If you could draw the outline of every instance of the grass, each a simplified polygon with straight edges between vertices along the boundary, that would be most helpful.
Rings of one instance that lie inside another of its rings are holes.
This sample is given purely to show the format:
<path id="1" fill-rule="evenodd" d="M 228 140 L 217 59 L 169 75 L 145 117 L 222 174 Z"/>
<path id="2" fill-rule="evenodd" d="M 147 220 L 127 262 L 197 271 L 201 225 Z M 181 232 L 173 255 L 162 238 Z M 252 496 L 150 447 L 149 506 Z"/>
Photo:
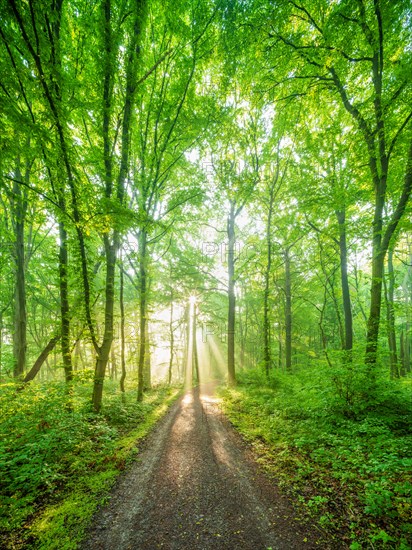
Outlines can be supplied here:
<path id="1" fill-rule="evenodd" d="M 351 414 L 337 393 L 334 384 L 325 372 L 288 375 L 276 372 L 268 382 L 257 370 L 241 374 L 237 388 L 221 390 L 225 411 L 232 423 L 255 448 L 262 464 L 283 488 L 293 496 L 293 500 L 323 528 L 329 540 L 333 537 L 346 543 L 351 550 L 380 548 L 405 550 L 412 547 L 412 438 L 411 434 L 412 408 L 410 388 L 396 382 L 381 387 L 374 400 L 369 403 L 358 404 L 355 393 L 351 405 Z"/>
<path id="2" fill-rule="evenodd" d="M 17 394 L 14 385 L 0 386 L 0 547 L 14 549 L 74 549 L 83 538 L 85 530 L 98 506 L 107 500 L 110 489 L 119 475 L 138 453 L 138 444 L 149 432 L 179 394 L 178 389 L 160 386 L 148 392 L 143 403 L 137 403 L 135 391 L 127 392 L 123 403 L 116 383 L 105 382 L 104 404 L 100 415 L 93 414 L 90 405 L 90 381 L 80 380 L 74 384 L 70 395 L 62 383 L 33 384 Z"/>

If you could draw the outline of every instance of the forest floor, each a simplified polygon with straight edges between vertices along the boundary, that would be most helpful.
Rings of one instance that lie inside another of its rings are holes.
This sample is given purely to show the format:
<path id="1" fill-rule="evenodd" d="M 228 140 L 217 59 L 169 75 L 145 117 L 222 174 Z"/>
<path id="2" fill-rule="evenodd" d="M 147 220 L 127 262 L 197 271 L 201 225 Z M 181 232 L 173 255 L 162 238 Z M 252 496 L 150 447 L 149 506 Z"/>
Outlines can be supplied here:
<path id="1" fill-rule="evenodd" d="M 213 549 L 262 550 L 347 548 L 334 541 L 328 544 L 319 530 L 304 518 L 300 518 L 289 500 L 258 466 L 251 450 L 223 415 L 218 399 L 214 396 L 213 385 L 206 385 L 185 395 L 175 403 L 149 436 L 137 460 L 119 480 L 112 492 L 109 503 L 98 511 L 81 548 L 94 550 L 119 548 L 144 550 L 162 548 L 170 550 L 202 550 Z"/>

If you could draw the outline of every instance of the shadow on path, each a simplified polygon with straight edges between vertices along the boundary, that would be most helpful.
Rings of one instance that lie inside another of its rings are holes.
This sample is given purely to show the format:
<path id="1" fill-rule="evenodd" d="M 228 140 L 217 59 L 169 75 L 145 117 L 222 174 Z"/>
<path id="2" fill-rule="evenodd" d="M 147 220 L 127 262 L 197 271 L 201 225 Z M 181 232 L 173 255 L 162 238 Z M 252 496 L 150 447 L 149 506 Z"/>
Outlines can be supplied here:
<path id="1" fill-rule="evenodd" d="M 188 392 L 176 403 L 148 438 L 144 449 L 129 471 L 121 478 L 113 491 L 110 503 L 99 511 L 81 549 L 118 549 L 153 550 L 159 548 L 171 550 L 203 550 L 212 549 L 243 550 L 337 548 L 336 543 L 330 547 L 316 543 L 317 534 L 314 528 L 312 534 L 297 521 L 292 507 L 288 501 L 259 470 L 246 446 L 221 413 L 220 403 L 213 395 L 213 384 Z"/>

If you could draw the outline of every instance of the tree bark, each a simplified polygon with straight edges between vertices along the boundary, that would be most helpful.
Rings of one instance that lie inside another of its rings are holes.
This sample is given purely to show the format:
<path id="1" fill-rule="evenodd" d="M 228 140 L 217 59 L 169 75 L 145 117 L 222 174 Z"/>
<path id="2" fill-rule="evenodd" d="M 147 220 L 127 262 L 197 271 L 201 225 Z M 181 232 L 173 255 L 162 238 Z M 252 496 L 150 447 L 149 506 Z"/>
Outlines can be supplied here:
<path id="1" fill-rule="evenodd" d="M 110 376 L 112 380 L 116 380 L 117 378 L 117 370 L 116 351 L 112 341 L 111 351 L 110 354 L 110 365 L 111 367 Z"/>
<path id="2" fill-rule="evenodd" d="M 235 309 L 236 305 L 234 272 L 235 268 L 235 205 L 234 201 L 231 201 L 230 206 L 230 211 L 227 222 L 228 250 L 227 260 L 228 264 L 228 329 L 227 333 L 228 341 L 228 382 L 230 386 L 234 386 L 236 383 L 235 364 Z"/>
<path id="3" fill-rule="evenodd" d="M 174 341 L 173 318 L 173 288 L 171 288 L 170 295 L 170 319 L 169 323 L 170 345 L 170 353 L 168 373 L 168 383 L 170 386 L 172 379 L 173 360 L 174 348 Z"/>
<path id="4" fill-rule="evenodd" d="M 268 378 L 271 362 L 270 324 L 269 315 L 270 278 L 272 262 L 272 245 L 271 241 L 272 223 L 274 196 L 274 189 L 271 188 L 269 203 L 268 217 L 266 225 L 266 246 L 267 262 L 265 270 L 264 304 L 264 317 L 263 321 L 264 343 L 264 366 L 266 375 Z"/>
<path id="5" fill-rule="evenodd" d="M 244 323 L 243 319 L 242 312 L 239 307 L 239 323 L 240 345 L 240 368 L 243 369 L 245 365 L 245 334 Z"/>
<path id="6" fill-rule="evenodd" d="M 102 343 L 97 350 L 97 354 L 94 381 L 92 400 L 94 411 L 99 412 L 101 407 L 103 390 L 103 384 L 113 338 L 113 318 L 115 287 L 115 277 L 116 255 L 118 247 L 118 243 L 116 239 L 111 243 L 109 237 L 105 235 L 104 240 L 105 244 L 106 260 L 105 300 L 104 330 Z"/>
<path id="7" fill-rule="evenodd" d="M 59 247 L 59 280 L 60 302 L 61 328 L 61 349 L 66 382 L 70 382 L 73 378 L 73 370 L 70 343 L 70 318 L 68 292 L 68 242 L 67 233 L 63 222 L 59 222 L 59 229 L 60 242 Z"/>
<path id="8" fill-rule="evenodd" d="M 37 375 L 48 356 L 55 347 L 57 343 L 61 339 L 61 334 L 58 334 L 51 339 L 43 350 L 38 357 L 32 367 L 23 380 L 24 383 L 27 383 L 33 380 Z"/>
<path id="9" fill-rule="evenodd" d="M 371 129 L 359 110 L 349 99 L 347 92 L 336 71 L 333 67 L 328 67 L 333 81 L 340 95 L 345 108 L 355 121 L 363 135 L 368 151 L 369 168 L 375 196 L 374 215 L 372 227 L 372 274 L 370 307 L 367 328 L 365 363 L 367 365 L 372 388 L 376 377 L 373 371 L 377 363 L 378 342 L 381 313 L 382 291 L 384 271 L 384 261 L 391 241 L 403 216 L 412 191 L 412 141 L 410 142 L 405 172 L 404 182 L 398 202 L 389 222 L 385 229 L 383 223 L 383 213 L 386 202 L 387 184 L 390 156 L 395 140 L 387 147 L 385 131 L 385 120 L 382 105 L 382 87 L 384 60 L 383 35 L 379 4 L 376 4 L 376 13 L 379 30 L 379 39 L 375 41 L 372 62 L 372 78 L 374 89 L 375 130 Z"/>
<path id="10" fill-rule="evenodd" d="M 290 249 L 286 248 L 284 252 L 285 264 L 285 350 L 286 370 L 290 371 L 292 367 L 292 307 L 291 284 L 290 257 Z"/>
<path id="11" fill-rule="evenodd" d="M 15 285 L 14 292 L 14 310 L 13 353 L 13 374 L 14 378 L 18 379 L 22 377 L 24 372 L 26 362 L 27 340 L 27 320 L 26 297 L 26 287 L 25 272 L 26 268 L 25 251 L 25 221 L 27 209 L 27 192 L 22 192 L 21 185 L 15 182 L 13 186 L 13 193 L 14 199 L 12 200 L 14 237 L 15 237 L 14 248 Z M 22 175 L 20 171 L 20 157 L 16 162 L 16 180 L 22 181 Z M 28 168 L 26 170 L 25 179 L 28 183 L 29 173 Z"/>
<path id="12" fill-rule="evenodd" d="M 116 199 L 121 205 L 124 201 L 124 190 L 129 164 L 131 127 L 133 104 L 136 87 L 137 59 L 139 51 L 137 42 L 141 32 L 141 24 L 144 2 L 136 6 L 133 31 L 127 48 L 126 59 L 126 85 L 122 121 L 120 164 L 116 188 Z M 106 258 L 106 280 L 105 325 L 102 346 L 95 346 L 97 353 L 95 380 L 92 399 L 94 408 L 97 412 L 100 410 L 105 372 L 113 339 L 113 321 L 115 286 L 115 274 L 116 256 L 120 246 L 120 227 L 114 226 L 110 239 L 106 234 L 104 238 Z M 103 8 L 105 21 L 104 33 L 105 39 L 105 61 L 103 101 L 103 127 L 104 149 L 105 179 L 105 194 L 108 199 L 113 199 L 113 171 L 109 130 L 111 110 L 111 99 L 113 76 L 112 42 L 111 23 L 111 0 L 105 0 Z M 143 392 L 141 387 L 138 392 Z"/>
<path id="13" fill-rule="evenodd" d="M 347 252 L 346 218 L 346 214 L 344 210 L 336 210 L 336 215 L 339 227 L 339 240 L 340 262 L 341 285 L 342 291 L 342 296 L 344 315 L 344 328 L 345 332 L 344 339 L 344 350 L 349 352 L 352 351 L 353 345 L 353 322 L 351 302 L 348 277 Z"/>
<path id="14" fill-rule="evenodd" d="M 409 324 L 407 323 L 405 329 L 400 330 L 400 355 L 399 376 L 404 377 L 411 372 L 411 363 L 410 365 L 411 357 L 411 344 L 409 330 Z"/>
<path id="15" fill-rule="evenodd" d="M 121 350 L 121 370 L 120 385 L 120 389 L 122 393 L 122 400 L 124 400 L 125 394 L 126 365 L 125 358 L 125 319 L 124 296 L 124 280 L 123 265 L 121 265 L 120 272 L 120 328 Z"/>
<path id="16" fill-rule="evenodd" d="M 193 310 L 192 323 L 193 321 L 192 330 L 192 336 L 193 342 L 192 346 L 193 354 L 193 359 L 194 371 L 195 385 L 200 385 L 199 366 L 198 356 L 197 343 L 197 309 L 196 311 L 197 306 L 195 302 L 193 305 Z"/>
<path id="17" fill-rule="evenodd" d="M 2 362 L 3 358 L 2 356 L 3 350 L 3 310 L 0 309 L 0 383 L 2 382 L 3 376 Z"/>
<path id="18" fill-rule="evenodd" d="M 138 390 L 137 397 L 138 401 L 143 401 L 144 381 L 144 370 L 146 347 L 147 294 L 147 268 L 146 264 L 147 242 L 147 234 L 146 229 L 142 229 L 139 236 L 139 277 L 140 301 L 139 314 L 140 336 L 139 348 L 138 371 Z"/>
<path id="19" fill-rule="evenodd" d="M 185 384 L 187 390 L 192 382 L 192 374 L 189 370 L 189 366 L 191 369 L 191 363 L 192 359 L 190 355 L 191 344 L 190 337 L 191 326 L 190 313 L 190 303 L 188 303 L 185 308 L 184 315 L 184 324 L 185 328 L 184 333 L 184 343 L 183 366 L 183 377 Z"/>
<path id="20" fill-rule="evenodd" d="M 387 330 L 387 334 L 389 350 L 390 366 L 390 376 L 392 379 L 399 378 L 399 370 L 396 339 L 395 322 L 394 295 L 394 287 L 395 281 L 393 263 L 393 247 L 389 247 L 387 258 L 388 278 L 388 284 L 384 279 L 386 308 Z"/>
<path id="21" fill-rule="evenodd" d="M 145 328 L 146 332 L 145 339 L 145 349 L 144 370 L 144 391 L 151 389 L 151 364 L 150 341 L 149 320 L 150 319 L 146 318 L 146 324 Z M 147 312 L 147 305 L 146 310 Z"/>

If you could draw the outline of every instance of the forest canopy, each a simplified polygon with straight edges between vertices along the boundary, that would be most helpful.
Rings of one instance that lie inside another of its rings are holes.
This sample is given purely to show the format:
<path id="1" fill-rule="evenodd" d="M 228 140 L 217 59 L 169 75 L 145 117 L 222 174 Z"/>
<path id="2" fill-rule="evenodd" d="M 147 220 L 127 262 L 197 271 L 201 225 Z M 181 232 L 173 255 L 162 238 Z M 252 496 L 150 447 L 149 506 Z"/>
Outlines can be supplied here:
<path id="1" fill-rule="evenodd" d="M 407 0 L 27 0 L 0 0 L 0 392 L 2 413 L 0 458 L 6 513 L 0 531 L 21 530 L 41 494 L 52 494 L 65 478 L 109 463 L 121 471 L 132 445 L 125 435 L 114 451 L 111 441 L 130 424 L 143 438 L 177 388 L 214 380 L 227 385 L 227 412 L 249 436 L 259 421 L 260 437 L 273 443 L 275 428 L 283 436 L 282 448 L 300 449 L 343 482 L 357 484 L 355 470 L 364 472 L 364 513 L 386 518 L 372 540 L 403 540 L 398 527 L 410 513 L 410 481 L 403 477 L 408 466 L 412 341 L 412 6 Z M 370 448 L 362 447 L 362 435 L 370 432 Z"/>
<path id="2" fill-rule="evenodd" d="M 237 368 L 258 364 L 265 372 L 321 363 L 344 366 L 364 378 L 370 391 L 381 374 L 395 379 L 411 371 L 411 225 L 412 101 L 411 14 L 409 1 L 232 2 L 135 2 L 106 0 L 95 2 L 1 0 L 1 119 L 0 338 L 2 380 L 65 379 L 69 384 L 80 370 L 92 373 L 94 408 L 100 410 L 104 376 L 119 377 L 123 388 L 127 373 L 137 374 L 139 400 L 152 374 L 157 380 L 185 378 L 191 317 L 195 311 L 203 348 L 197 352 L 234 385 Z"/>

